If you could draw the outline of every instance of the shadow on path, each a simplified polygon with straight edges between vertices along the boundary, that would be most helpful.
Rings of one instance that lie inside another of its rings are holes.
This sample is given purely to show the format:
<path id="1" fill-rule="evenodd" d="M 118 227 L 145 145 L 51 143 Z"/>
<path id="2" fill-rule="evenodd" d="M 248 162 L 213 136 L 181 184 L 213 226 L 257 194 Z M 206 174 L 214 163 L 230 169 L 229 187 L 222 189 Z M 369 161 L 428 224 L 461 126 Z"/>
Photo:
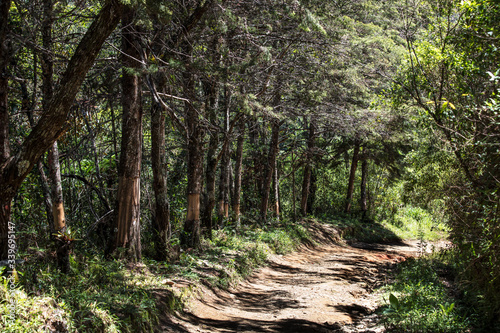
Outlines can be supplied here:
<path id="1" fill-rule="evenodd" d="M 303 333 L 334 332 L 341 332 L 341 325 L 337 323 L 325 323 L 321 324 L 301 319 L 289 318 L 291 319 L 282 319 L 274 321 L 256 320 L 250 320 L 243 318 L 234 317 L 230 320 L 225 320 L 205 319 L 197 317 L 193 315 L 188 316 L 191 322 L 196 323 L 201 327 L 208 327 L 217 329 L 217 332 L 271 332 L 299 332 Z"/>
<path id="2" fill-rule="evenodd" d="M 378 304 L 380 297 L 371 293 L 374 288 L 383 284 L 388 269 L 412 253 L 416 253 L 415 244 L 371 244 L 357 243 L 352 246 L 331 243 L 313 248 L 308 246 L 299 251 L 286 256 L 271 256 L 267 267 L 263 267 L 233 289 L 228 291 L 202 286 L 200 296 L 191 300 L 186 310 L 177 317 L 162 317 L 157 332 L 192 332 L 207 333 L 250 332 L 289 333 L 328 332 L 332 333 L 373 332 L 383 332 L 377 327 L 373 326 L 375 330 L 357 330 L 357 325 L 372 315 Z M 318 230 L 328 243 L 336 238 L 323 230 Z"/>

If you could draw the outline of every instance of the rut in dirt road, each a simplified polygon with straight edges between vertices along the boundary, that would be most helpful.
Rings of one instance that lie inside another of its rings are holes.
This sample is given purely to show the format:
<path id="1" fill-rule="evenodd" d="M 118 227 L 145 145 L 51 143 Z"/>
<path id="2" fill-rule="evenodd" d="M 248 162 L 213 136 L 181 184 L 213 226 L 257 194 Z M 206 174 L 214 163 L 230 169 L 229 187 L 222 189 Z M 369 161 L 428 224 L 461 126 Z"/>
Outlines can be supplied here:
<path id="1" fill-rule="evenodd" d="M 382 245 L 369 245 L 361 243 L 353 246 L 343 245 L 324 245 L 317 247 L 304 247 L 298 252 L 285 256 L 272 256 L 269 260 L 269 266 L 259 270 L 248 279 L 230 291 L 212 290 L 204 287 L 199 297 L 189 302 L 186 313 L 168 323 L 163 323 L 159 331 L 168 332 L 354 332 L 382 332 L 383 328 L 366 319 L 379 305 L 380 296 L 372 294 L 374 288 L 385 283 L 388 267 L 410 255 L 414 255 L 417 250 L 416 244 Z"/>

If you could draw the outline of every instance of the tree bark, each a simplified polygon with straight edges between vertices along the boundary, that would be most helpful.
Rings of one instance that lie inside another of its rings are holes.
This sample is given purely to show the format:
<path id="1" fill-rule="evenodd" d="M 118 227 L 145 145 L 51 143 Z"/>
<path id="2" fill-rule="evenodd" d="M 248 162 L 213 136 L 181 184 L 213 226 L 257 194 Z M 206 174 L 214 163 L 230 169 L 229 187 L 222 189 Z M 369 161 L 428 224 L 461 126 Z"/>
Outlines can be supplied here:
<path id="1" fill-rule="evenodd" d="M 125 249 L 124 254 L 127 259 L 137 261 L 141 259 L 140 224 L 140 180 L 142 149 L 142 120 L 143 112 L 142 105 L 141 82 L 138 72 L 142 66 L 136 59 L 142 59 L 140 42 L 135 24 L 136 11 L 128 6 L 124 11 L 122 17 L 122 63 L 124 67 L 122 74 L 122 105 L 123 111 L 120 161 L 118 170 L 119 182 L 115 212 L 116 212 L 115 228 L 116 232 L 113 251 L 119 248 Z"/>
<path id="2" fill-rule="evenodd" d="M 273 183 L 274 204 L 273 211 L 274 209 L 276 220 L 276 222 L 279 223 L 280 217 L 280 208 L 279 183 L 279 179 L 278 168 L 277 157 L 274 162 Z"/>
<path id="3" fill-rule="evenodd" d="M 186 111 L 185 119 L 187 132 L 187 177 L 188 175 L 187 194 L 188 204 L 187 215 L 181 240 L 182 245 L 193 248 L 198 248 L 200 244 L 200 236 L 201 232 L 200 221 L 200 196 L 202 188 L 203 162 L 203 129 L 199 119 L 198 111 L 191 102 L 185 102 L 184 106 Z M 190 72 L 190 59 L 186 56 L 186 71 L 184 74 L 184 85 L 186 97 L 191 101 L 195 101 L 194 95 L 195 83 L 195 78 L 194 74 Z M 188 50 L 187 54 L 191 53 L 190 46 L 187 46 Z"/>
<path id="4" fill-rule="evenodd" d="M 151 110 L 151 136 L 152 144 L 151 153 L 153 177 L 153 187 L 155 194 L 155 205 L 154 220 L 156 255 L 158 260 L 167 260 L 168 242 L 171 236 L 170 213 L 170 207 L 168 197 L 167 177 L 168 177 L 165 146 L 165 116 L 162 105 L 158 101 L 154 101 Z"/>
<path id="5" fill-rule="evenodd" d="M 219 198 L 218 221 L 219 227 L 223 227 L 224 223 L 228 219 L 229 215 L 229 193 L 230 189 L 229 186 L 230 178 L 229 174 L 230 164 L 230 145 L 225 143 L 223 147 L 220 171 L 219 194 Z M 230 109 L 231 93 L 229 89 L 226 84 L 224 96 L 225 96 L 224 117 L 224 137 L 225 141 L 230 141 L 229 134 L 229 113 Z"/>
<path id="6" fill-rule="evenodd" d="M 11 1 L 4 0 L 0 0 L 0 167 L 10 158 L 9 131 L 8 93 L 8 65 L 10 58 L 10 48 L 8 34 L 8 17 Z"/>
<path id="7" fill-rule="evenodd" d="M 0 181 L 1 185 L 0 190 L 0 259 L 6 259 L 8 255 L 7 238 L 8 224 L 10 220 L 10 208 L 12 199 L 23 181 L 42 155 L 67 129 L 66 122 L 70 108 L 86 74 L 93 64 L 105 40 L 116 27 L 119 21 L 122 4 L 117 0 L 110 0 L 104 5 L 78 45 L 59 82 L 58 88 L 44 113 L 27 138 L 22 143 L 19 151 L 15 156 L 11 156 L 7 148 L 8 132 L 4 132 L 7 108 L 7 84 L 5 74 L 6 63 L 4 63 L 5 53 L 0 54 L 0 70 L 2 74 L 0 78 L 0 113 L 2 117 L 0 135 Z M 7 20 L 10 1 L 2 0 L 0 4 L 0 48 L 4 51 L 6 38 L 2 37 Z"/>
<path id="8" fill-rule="evenodd" d="M 272 129 L 271 140 L 269 145 L 269 149 L 268 158 L 266 166 L 266 172 L 263 187 L 263 191 L 260 211 L 262 223 L 267 223 L 267 213 L 268 209 L 270 192 L 270 188 L 272 180 L 278 152 L 279 135 L 280 121 L 277 119 L 272 119 L 271 122 Z"/>
<path id="9" fill-rule="evenodd" d="M 307 208 L 307 214 L 312 214 L 313 212 L 313 205 L 315 201 L 316 192 L 317 188 L 317 184 L 316 182 L 317 180 L 316 171 L 313 169 L 311 173 L 308 199 Z"/>
<path id="10" fill-rule="evenodd" d="M 44 198 L 44 202 L 47 216 L 47 220 L 49 227 L 53 221 L 52 208 L 52 201 L 48 179 L 43 168 L 43 164 L 41 160 L 39 160 L 37 164 L 37 168 L 40 176 L 40 181 L 42 189 L 42 193 Z"/>
<path id="11" fill-rule="evenodd" d="M 237 142 L 236 157 L 235 165 L 234 182 L 235 186 L 234 190 L 233 203 L 233 208 L 234 220 L 236 224 L 236 228 L 239 229 L 241 226 L 241 209 L 240 211 L 241 203 L 242 174 L 243 151 L 243 147 L 245 136 L 245 122 L 243 118 L 239 126 L 239 130 Z"/>
<path id="12" fill-rule="evenodd" d="M 44 111 L 48 109 L 53 95 L 53 69 L 52 48 L 53 42 L 52 38 L 53 20 L 53 0 L 44 0 L 43 7 L 42 36 L 42 43 L 45 51 L 41 53 L 42 83 L 43 101 L 42 103 Z M 50 178 L 53 225 L 53 233 L 64 233 L 66 230 L 66 225 L 60 167 L 59 158 L 59 153 L 57 140 L 52 145 L 48 152 L 49 180 Z M 64 237 L 52 237 L 56 245 L 57 263 L 58 268 L 64 273 L 68 273 L 70 269 L 69 258 L 69 253 L 71 242 L 63 241 Z"/>
<path id="13" fill-rule="evenodd" d="M 8 77 L 7 68 L 10 56 L 10 50 L 8 36 L 8 17 L 11 1 L 4 0 L 0 0 L 0 165 L 3 177 L 3 172 L 4 164 L 8 161 L 10 156 L 9 133 L 8 88 Z M 0 195 L 0 260 L 6 260 L 8 257 L 8 236 L 11 208 L 11 202 L 14 194 L 8 195 Z M 0 183 L 5 187 L 6 185 L 2 176 Z"/>
<path id="14" fill-rule="evenodd" d="M 218 132 L 214 133 L 211 133 L 206 158 L 207 158 L 205 174 L 206 198 L 202 219 L 204 229 L 209 238 L 212 239 L 213 221 L 213 211 L 216 203 L 215 192 L 216 185 L 217 153 L 217 149 L 219 142 Z M 215 80 L 209 80 L 211 81 L 204 82 L 205 92 L 208 102 L 208 115 L 210 123 L 215 125 L 217 122 L 218 98 L 218 88 Z"/>
<path id="15" fill-rule="evenodd" d="M 291 158 L 292 178 L 292 216 L 293 222 L 297 222 L 296 205 L 296 188 L 295 169 L 295 156 L 294 152 L 295 146 L 295 139 L 294 141 L 294 145 L 293 149 L 291 153 Z"/>
<path id="16" fill-rule="evenodd" d="M 49 167 L 50 173 L 52 206 L 52 210 L 54 229 L 55 232 L 64 232 L 66 229 L 66 223 L 64 211 L 63 194 L 62 188 L 60 167 L 58 146 L 56 141 L 53 145 L 49 151 L 48 158 Z"/>
<path id="17" fill-rule="evenodd" d="M 314 121 L 310 119 L 307 147 L 305 158 L 305 162 L 303 179 L 301 200 L 301 204 L 300 208 L 302 216 L 306 216 L 308 210 L 308 206 L 307 208 L 311 184 L 311 180 L 312 162 L 313 152 L 315 144 L 316 128 Z"/>
<path id="18" fill-rule="evenodd" d="M 307 211 L 308 207 L 307 208 L 309 194 L 311 178 L 311 166 L 307 161 L 304 167 L 304 171 L 302 188 L 301 205 L 300 209 L 301 211 L 301 215 L 305 217 L 307 215 Z"/>
<path id="19" fill-rule="evenodd" d="M 368 167 L 368 161 L 365 156 L 362 162 L 362 174 L 360 188 L 361 195 L 360 196 L 360 207 L 363 214 L 363 219 L 366 215 L 368 206 L 367 205 L 367 189 Z"/>
<path id="20" fill-rule="evenodd" d="M 353 151 L 353 155 L 351 164 L 349 180 L 348 185 L 348 189 L 346 198 L 345 211 L 346 213 L 350 213 L 351 209 L 353 193 L 354 191 L 354 186 L 355 176 L 357 168 L 359 151 L 360 151 L 360 145 L 359 141 L 356 141 L 355 146 Z"/>

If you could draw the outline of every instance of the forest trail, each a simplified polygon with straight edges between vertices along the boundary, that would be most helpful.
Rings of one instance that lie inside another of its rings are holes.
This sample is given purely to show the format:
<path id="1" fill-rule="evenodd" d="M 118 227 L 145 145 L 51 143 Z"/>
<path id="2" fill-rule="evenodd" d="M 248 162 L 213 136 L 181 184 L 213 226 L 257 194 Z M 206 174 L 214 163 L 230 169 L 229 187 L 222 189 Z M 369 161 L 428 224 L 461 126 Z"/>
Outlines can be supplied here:
<path id="1" fill-rule="evenodd" d="M 396 263 L 418 254 L 419 248 L 416 240 L 389 245 L 356 243 L 349 245 L 324 242 L 318 246 L 304 246 L 294 253 L 283 256 L 275 255 L 269 258 L 268 266 L 258 270 L 246 280 L 228 291 L 214 290 L 203 287 L 199 295 L 188 303 L 185 313 L 175 318 L 162 318 L 158 332 L 198 332 L 202 333 L 217 332 L 345 332 L 383 332 L 383 327 L 376 326 L 374 311 L 379 305 L 380 295 L 372 293 L 374 289 L 386 282 L 388 277 L 387 270 Z"/>

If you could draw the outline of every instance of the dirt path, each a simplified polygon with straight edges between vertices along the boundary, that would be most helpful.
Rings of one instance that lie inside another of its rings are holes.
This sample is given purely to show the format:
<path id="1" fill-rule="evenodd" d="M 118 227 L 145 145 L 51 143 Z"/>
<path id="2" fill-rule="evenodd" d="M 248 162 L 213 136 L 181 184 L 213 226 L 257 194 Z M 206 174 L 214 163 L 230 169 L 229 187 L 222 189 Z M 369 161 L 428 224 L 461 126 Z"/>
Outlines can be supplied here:
<path id="1" fill-rule="evenodd" d="M 284 256 L 272 256 L 269 260 L 269 266 L 258 270 L 248 279 L 230 291 L 203 289 L 200 296 L 190 302 L 186 312 L 179 318 L 173 318 L 162 324 L 160 331 L 167 332 L 317 332 L 383 332 L 383 328 L 375 326 L 375 318 L 371 313 L 377 308 L 380 296 L 372 293 L 374 288 L 385 283 L 387 276 L 387 268 L 409 256 L 416 255 L 418 250 L 417 241 L 392 245 L 371 245 L 360 243 L 349 245 L 336 245 L 332 244 L 313 247 L 304 247 L 297 252 Z"/>

